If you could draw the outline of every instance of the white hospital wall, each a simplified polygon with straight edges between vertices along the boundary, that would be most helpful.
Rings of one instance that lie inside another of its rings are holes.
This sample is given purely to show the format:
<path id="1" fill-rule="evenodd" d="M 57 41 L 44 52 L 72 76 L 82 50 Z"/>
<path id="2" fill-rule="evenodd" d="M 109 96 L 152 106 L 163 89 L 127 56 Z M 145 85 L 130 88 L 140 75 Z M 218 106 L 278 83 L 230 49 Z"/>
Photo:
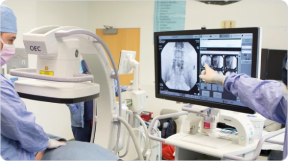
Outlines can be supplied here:
<path id="1" fill-rule="evenodd" d="M 172 101 L 168 101 L 155 98 L 154 71 L 154 56 L 153 33 L 153 25 L 154 3 L 153 1 L 130 1 L 104 2 L 89 2 L 89 30 L 95 32 L 95 28 L 103 28 L 103 25 L 109 25 L 118 28 L 141 28 L 140 37 L 140 87 L 147 92 L 149 96 L 147 100 L 147 106 L 145 110 L 154 112 L 154 116 L 158 116 L 163 108 L 181 110 L 182 104 L 177 104 Z M 281 1 L 241 1 L 231 5 L 223 6 L 208 5 L 198 2 L 188 0 L 186 8 L 186 20 L 185 29 L 199 29 L 204 25 L 208 28 L 220 28 L 222 20 L 231 20 L 236 21 L 236 27 L 262 27 L 263 34 L 262 45 L 263 48 L 287 49 L 287 5 Z"/>
<path id="2" fill-rule="evenodd" d="M 287 6 L 285 2 L 281 1 L 249 1 L 245 0 L 231 5 L 223 6 L 207 5 L 203 3 L 187 1 L 186 16 L 186 29 L 196 29 L 201 27 L 201 25 L 205 25 L 207 29 L 212 28 L 220 28 L 221 22 L 223 20 L 232 20 L 236 21 L 236 27 L 262 27 L 262 47 L 268 48 L 283 49 L 287 49 Z"/>
<path id="3" fill-rule="evenodd" d="M 23 43 L 23 39 L 22 35 L 31 29 L 47 25 L 73 26 L 77 26 L 82 28 L 87 29 L 88 23 L 87 19 L 88 17 L 87 13 L 88 2 L 72 2 L 38 1 L 7 1 L 2 4 L 9 6 L 14 11 L 17 18 L 18 33 L 17 38 L 15 42 L 15 47 L 24 47 Z M 71 127 L 70 118 L 70 113 L 68 107 L 65 105 L 48 103 L 23 99 L 26 105 L 28 110 L 32 112 L 36 115 L 36 122 L 44 128 L 45 132 L 60 136 L 69 139 L 73 138 Z M 36 68 L 37 57 L 29 54 L 29 68 Z"/>

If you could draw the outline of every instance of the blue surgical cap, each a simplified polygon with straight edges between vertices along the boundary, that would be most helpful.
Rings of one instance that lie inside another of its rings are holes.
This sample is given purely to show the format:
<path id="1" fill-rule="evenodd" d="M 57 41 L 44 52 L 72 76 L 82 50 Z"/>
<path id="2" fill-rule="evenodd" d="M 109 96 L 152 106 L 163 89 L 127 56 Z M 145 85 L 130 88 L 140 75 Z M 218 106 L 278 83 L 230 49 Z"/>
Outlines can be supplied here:
<path id="1" fill-rule="evenodd" d="M 17 33 L 16 16 L 14 14 L 12 10 L 8 7 L 4 5 L 1 5 L 1 9 L 0 7 L 1 13 L 1 32 L 13 33 L 17 34 Z"/>

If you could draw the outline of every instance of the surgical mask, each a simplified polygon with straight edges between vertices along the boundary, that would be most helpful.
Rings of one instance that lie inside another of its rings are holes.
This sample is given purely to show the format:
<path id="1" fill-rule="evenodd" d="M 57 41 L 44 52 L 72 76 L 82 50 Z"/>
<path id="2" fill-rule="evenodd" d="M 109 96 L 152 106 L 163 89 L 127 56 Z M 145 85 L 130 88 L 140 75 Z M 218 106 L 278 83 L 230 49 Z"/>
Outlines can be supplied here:
<path id="1" fill-rule="evenodd" d="M 15 53 L 15 49 L 14 45 L 5 44 L 1 39 L 2 44 L 3 42 L 3 47 L 1 53 L 1 66 L 5 65 L 14 55 Z"/>
<path id="2" fill-rule="evenodd" d="M 282 84 L 282 93 L 285 99 L 287 100 L 287 96 L 288 92 L 287 94 L 287 88 L 285 84 L 283 82 Z"/>

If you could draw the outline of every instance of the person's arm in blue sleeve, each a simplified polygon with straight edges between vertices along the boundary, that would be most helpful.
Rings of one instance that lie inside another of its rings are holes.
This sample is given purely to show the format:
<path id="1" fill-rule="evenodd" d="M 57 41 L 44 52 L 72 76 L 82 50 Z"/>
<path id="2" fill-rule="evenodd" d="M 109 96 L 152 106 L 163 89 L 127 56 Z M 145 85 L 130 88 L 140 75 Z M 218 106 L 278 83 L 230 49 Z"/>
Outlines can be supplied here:
<path id="1" fill-rule="evenodd" d="M 227 90 L 239 98 L 242 103 L 248 107 L 254 110 L 262 115 L 267 118 L 283 124 L 287 123 L 286 122 L 287 108 L 287 103 L 282 93 L 282 83 L 274 81 L 265 81 L 250 77 L 244 74 L 231 75 L 227 77 L 223 75 L 220 75 L 206 64 L 205 65 L 205 72 L 198 76 L 207 83 L 212 83 L 224 86 L 226 90 Z"/>
<path id="2" fill-rule="evenodd" d="M 282 83 L 275 81 L 265 80 L 265 81 L 250 77 L 244 74 L 239 74 L 235 75 L 231 75 L 225 78 L 224 85 L 225 89 L 229 91 L 233 94 L 238 97 L 243 104 L 259 113 L 265 117 L 280 123 L 285 124 L 286 122 L 287 105 L 282 93 Z"/>
<path id="3" fill-rule="evenodd" d="M 75 127 L 80 127 L 84 128 L 84 102 L 80 102 L 78 103 L 70 104 L 66 104 L 68 107 L 70 111 L 71 117 L 71 125 Z"/>
<path id="4" fill-rule="evenodd" d="M 35 117 L 33 113 L 28 111 L 27 110 L 25 105 L 16 92 L 12 84 L 6 79 L 2 76 L 1 79 L 1 135 L 2 135 L 10 139 L 15 140 L 19 142 L 19 146 L 29 152 L 39 152 L 44 150 L 48 147 L 49 143 L 49 139 L 42 127 L 35 123 Z"/>
<path id="5" fill-rule="evenodd" d="M 76 104 L 66 104 L 71 112 L 75 112 L 78 108 L 77 105 L 79 104 L 74 103 Z"/>

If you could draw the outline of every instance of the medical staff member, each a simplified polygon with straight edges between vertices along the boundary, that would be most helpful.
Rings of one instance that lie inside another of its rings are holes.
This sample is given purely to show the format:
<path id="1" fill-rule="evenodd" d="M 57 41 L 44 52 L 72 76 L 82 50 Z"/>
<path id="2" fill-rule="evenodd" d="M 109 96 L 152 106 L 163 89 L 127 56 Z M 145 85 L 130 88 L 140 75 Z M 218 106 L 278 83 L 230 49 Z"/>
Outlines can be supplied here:
<path id="1" fill-rule="evenodd" d="M 89 142 L 90 142 L 91 135 L 92 131 L 93 111 L 93 100 L 89 100 L 91 101 L 87 101 L 73 104 L 67 104 L 70 110 L 71 116 L 71 120 L 72 130 L 74 137 L 76 141 Z M 88 69 L 86 64 L 84 60 L 81 60 L 81 65 L 80 73 L 87 74 L 88 74 Z M 114 80 L 115 94 L 117 98 L 118 96 L 118 89 L 117 82 L 118 81 Z M 121 92 L 124 92 L 131 89 L 131 86 L 121 86 Z"/>
<path id="2" fill-rule="evenodd" d="M 287 53 L 283 61 L 282 72 L 282 83 L 276 81 L 270 80 L 261 80 L 254 78 L 252 78 L 244 74 L 233 74 L 229 76 L 220 75 L 212 69 L 205 63 L 205 68 L 206 72 L 199 76 L 203 80 L 208 83 L 213 83 L 224 86 L 226 90 L 230 91 L 234 95 L 240 99 L 243 104 L 259 113 L 268 119 L 278 122 L 282 124 L 287 124 Z M 283 154 L 283 158 L 287 158 L 287 127 L 285 131 L 285 136 Z"/>
<path id="3" fill-rule="evenodd" d="M 35 123 L 35 115 L 31 112 L 27 111 L 25 104 L 20 98 L 14 88 L 13 84 L 2 74 L 1 75 L 1 141 L 1 157 L 5 160 L 35 160 L 35 153 L 43 151 L 49 148 L 56 148 L 60 146 L 66 144 L 57 141 L 53 139 L 49 139 L 42 127 Z M 1 54 L 0 52 L 1 60 L 1 67 L 7 63 L 15 54 L 15 48 L 13 44 L 16 38 L 17 30 L 16 22 L 16 18 L 12 10 L 8 6 L 0 5 L 1 15 Z"/>

